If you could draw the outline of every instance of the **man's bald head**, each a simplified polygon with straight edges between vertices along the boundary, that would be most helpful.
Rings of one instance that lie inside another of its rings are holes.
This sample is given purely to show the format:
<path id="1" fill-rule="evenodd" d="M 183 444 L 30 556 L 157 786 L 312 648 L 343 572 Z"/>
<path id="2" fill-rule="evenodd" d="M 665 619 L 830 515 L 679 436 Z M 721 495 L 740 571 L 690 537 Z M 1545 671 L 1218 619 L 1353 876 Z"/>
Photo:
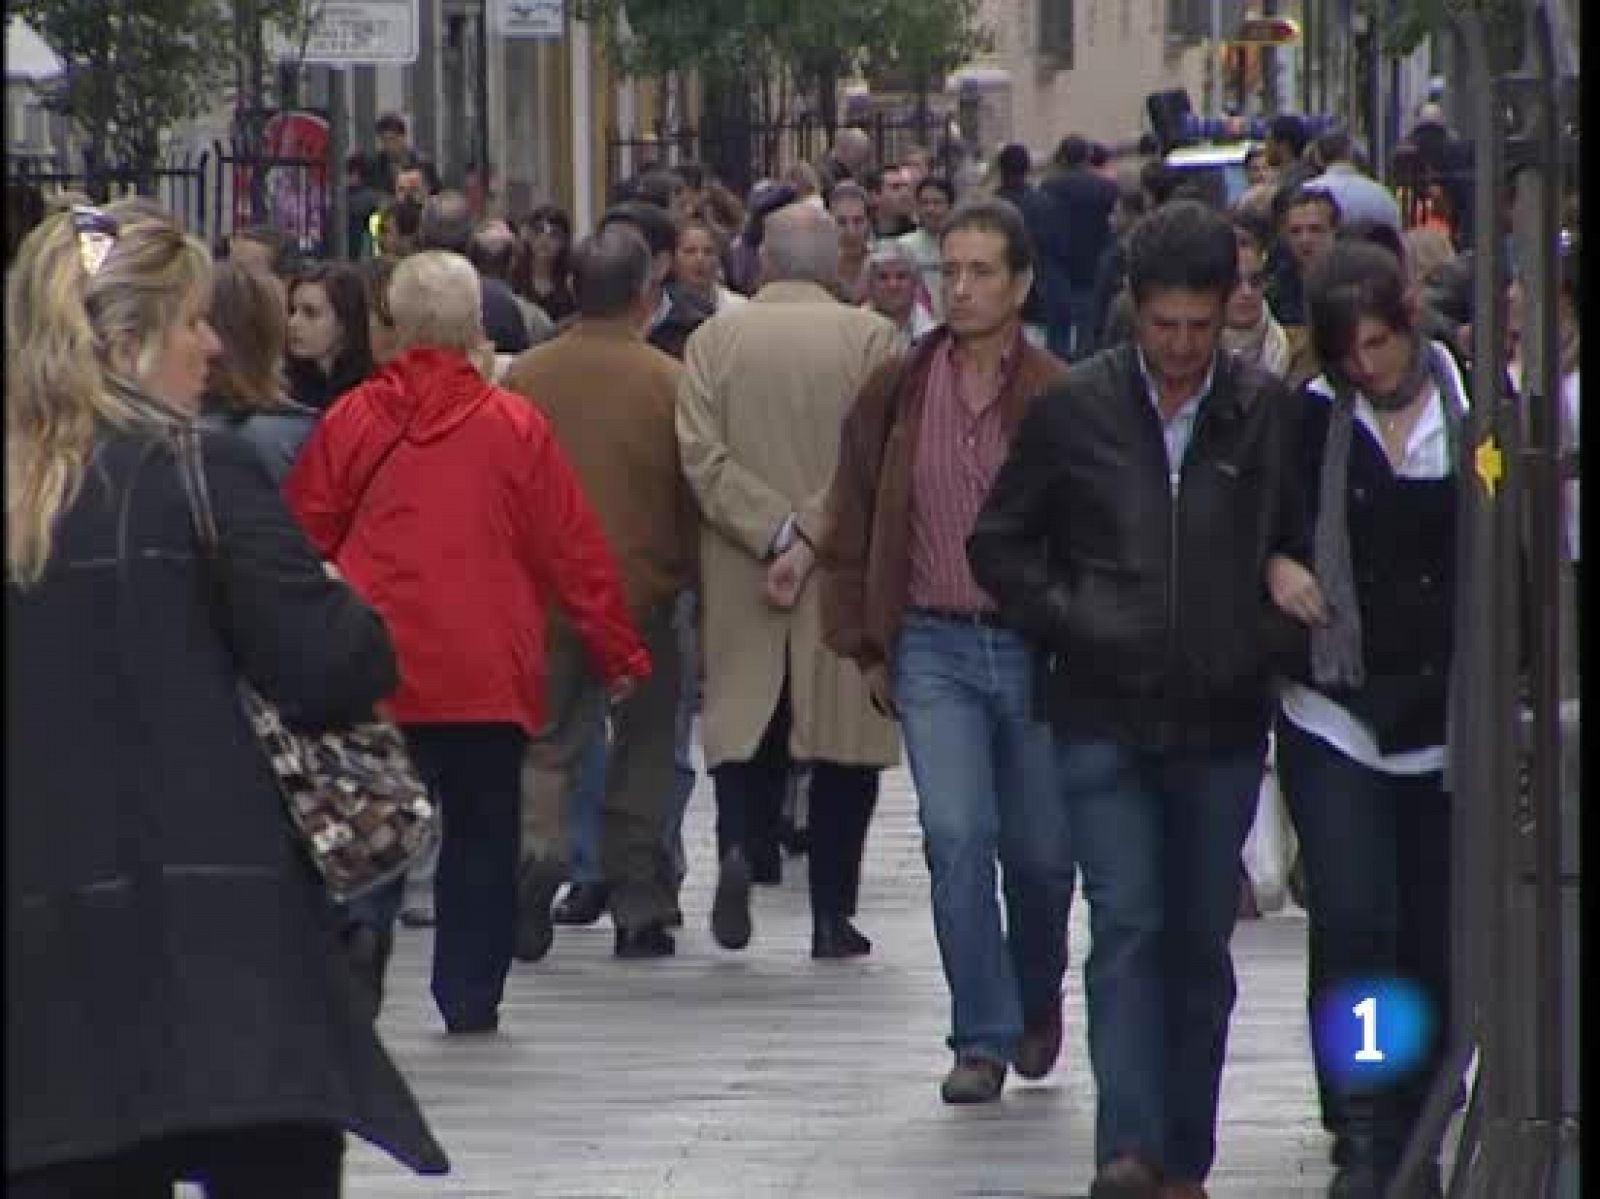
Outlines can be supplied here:
<path id="1" fill-rule="evenodd" d="M 480 223 L 472 235 L 467 256 L 483 275 L 508 281 L 515 260 L 517 241 L 515 233 L 503 219 L 491 218 Z"/>
<path id="2" fill-rule="evenodd" d="M 767 282 L 804 281 L 831 287 L 837 282 L 839 247 L 837 226 L 826 210 L 812 204 L 796 203 L 780 209 L 766 218 L 765 233 L 760 252 L 764 278 Z"/>
<path id="3" fill-rule="evenodd" d="M 424 207 L 419 234 L 419 245 L 422 250 L 446 250 L 466 256 L 469 252 L 473 229 L 471 210 L 465 195 L 458 191 L 442 191 L 428 200 Z"/>
<path id="4" fill-rule="evenodd" d="M 871 162 L 874 150 L 872 140 L 865 130 L 852 126 L 839 129 L 834 138 L 833 157 L 853 172 L 860 172 Z"/>

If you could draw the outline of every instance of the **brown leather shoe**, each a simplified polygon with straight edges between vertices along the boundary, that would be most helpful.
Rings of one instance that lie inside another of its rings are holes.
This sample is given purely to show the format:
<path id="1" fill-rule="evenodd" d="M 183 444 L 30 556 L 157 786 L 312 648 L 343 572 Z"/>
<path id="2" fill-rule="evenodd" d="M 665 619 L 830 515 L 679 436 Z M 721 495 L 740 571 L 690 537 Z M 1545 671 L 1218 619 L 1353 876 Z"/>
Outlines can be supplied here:
<path id="1" fill-rule="evenodd" d="M 989 1058 L 973 1055 L 958 1056 L 956 1063 L 941 1085 L 941 1097 L 947 1104 L 974 1104 L 994 1101 L 1000 1097 L 1007 1068 L 1004 1064 Z"/>
<path id="2" fill-rule="evenodd" d="M 1160 1175 L 1156 1170 L 1135 1156 L 1127 1155 L 1114 1159 L 1098 1172 L 1089 1190 L 1089 1199 L 1163 1199 Z"/>
<path id="3" fill-rule="evenodd" d="M 1052 1009 L 1026 1022 L 1015 1060 L 1015 1067 L 1021 1077 L 1031 1080 L 1042 1079 L 1052 1071 L 1059 1057 L 1063 1036 L 1063 1025 L 1059 999 Z"/>
<path id="4" fill-rule="evenodd" d="M 1165 1183 L 1160 1193 L 1162 1199 L 1208 1199 L 1207 1192 L 1200 1183 L 1191 1181 L 1179 1181 Z"/>

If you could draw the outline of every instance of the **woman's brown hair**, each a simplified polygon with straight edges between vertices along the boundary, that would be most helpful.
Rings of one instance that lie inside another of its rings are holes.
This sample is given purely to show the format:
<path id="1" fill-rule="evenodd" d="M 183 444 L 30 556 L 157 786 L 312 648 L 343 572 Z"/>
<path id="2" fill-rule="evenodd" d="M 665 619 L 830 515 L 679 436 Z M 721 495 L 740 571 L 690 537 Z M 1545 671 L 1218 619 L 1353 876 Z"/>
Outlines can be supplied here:
<path id="1" fill-rule="evenodd" d="M 275 276 L 226 260 L 214 268 L 208 321 L 222 343 L 222 351 L 210 363 L 206 397 L 236 416 L 282 407 L 288 396 L 283 363 L 287 336 L 287 307 L 284 287 Z"/>

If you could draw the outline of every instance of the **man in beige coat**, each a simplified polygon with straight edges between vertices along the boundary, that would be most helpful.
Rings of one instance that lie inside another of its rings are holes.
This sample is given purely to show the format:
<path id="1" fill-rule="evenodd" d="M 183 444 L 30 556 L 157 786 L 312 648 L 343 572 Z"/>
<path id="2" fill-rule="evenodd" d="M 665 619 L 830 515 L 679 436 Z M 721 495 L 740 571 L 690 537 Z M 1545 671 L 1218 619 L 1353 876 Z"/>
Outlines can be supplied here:
<path id="1" fill-rule="evenodd" d="M 870 943 L 853 926 L 862 852 L 882 769 L 899 761 L 894 725 L 876 710 L 858 668 L 822 645 L 818 585 L 810 578 L 844 418 L 867 375 L 894 352 L 896 330 L 878 314 L 838 303 L 828 289 L 837 276 L 838 239 L 833 220 L 817 207 L 797 203 L 769 216 L 761 252 L 764 285 L 750 304 L 713 316 L 689 339 L 676 416 L 683 468 L 701 509 L 702 626 L 705 672 L 701 738 L 717 796 L 720 869 L 712 916 L 712 933 L 724 948 L 742 949 L 751 936 L 749 897 L 755 832 L 781 800 L 792 762 L 811 763 L 809 874 L 815 957 L 847 957 L 870 952 Z"/>

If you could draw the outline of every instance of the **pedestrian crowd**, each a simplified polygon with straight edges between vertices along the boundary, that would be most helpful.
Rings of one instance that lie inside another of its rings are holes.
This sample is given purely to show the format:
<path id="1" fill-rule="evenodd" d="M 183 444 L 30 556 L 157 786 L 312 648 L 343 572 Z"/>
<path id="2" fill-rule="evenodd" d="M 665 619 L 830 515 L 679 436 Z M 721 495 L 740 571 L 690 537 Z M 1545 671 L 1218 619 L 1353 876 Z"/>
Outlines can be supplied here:
<path id="1" fill-rule="evenodd" d="M 906 759 L 917 795 L 937 945 L 951 1001 L 945 1103 L 986 1103 L 1059 1061 L 1070 908 L 1080 881 L 1088 912 L 1085 1039 L 1097 1089 L 1093 1199 L 1202 1199 L 1216 1152 L 1219 1090 L 1236 990 L 1229 938 L 1252 893 L 1240 859 L 1270 776 L 1297 830 L 1309 927 L 1308 1018 L 1337 1199 L 1377 1199 L 1397 1168 L 1449 1039 L 1450 803 L 1444 775 L 1461 434 L 1469 402 L 1472 270 L 1445 227 L 1403 228 L 1398 207 L 1341 131 L 1310 141 L 1283 117 L 1230 208 L 1211 206 L 1159 158 L 1120 164 L 1087 138 L 1065 137 L 1039 182 L 1023 146 L 1002 150 L 994 179 L 964 194 L 920 152 L 883 164 L 860 129 L 740 199 L 701 167 L 652 168 L 620 184 L 592 234 L 549 203 L 510 219 L 477 216 L 384 117 L 377 154 L 351 160 L 353 262 L 304 261 L 274 229 L 240 230 L 216 257 L 151 201 L 57 204 L 20 243 L 7 267 L 7 579 L 12 707 L 7 809 L 7 1187 L 15 1196 L 157 1196 L 187 1178 L 216 1198 L 338 1195 L 346 1129 L 426 1174 L 449 1164 L 374 1029 L 397 924 L 434 925 L 430 991 L 449 1035 L 492 1035 L 512 965 L 556 952 L 556 927 L 611 919 L 620 959 L 674 954 L 697 738 L 716 802 L 713 939 L 735 953 L 758 934 L 756 891 L 804 856 L 816 959 L 869 956 L 860 874 L 882 772 Z M 392 719 L 443 814 L 437 859 L 344 903 L 308 868 L 236 695 L 242 681 L 307 729 Z M 1396 1083 L 1352 1091 L 1318 1011 L 1349 982 L 1388 975 L 1414 982 L 1438 1019 L 1419 1068 Z M 1575 437 L 1579 381 L 1576 247 L 1568 248 L 1561 293 L 1563 397 Z M 219 545 L 202 545 L 179 448 L 193 428 Z"/>

